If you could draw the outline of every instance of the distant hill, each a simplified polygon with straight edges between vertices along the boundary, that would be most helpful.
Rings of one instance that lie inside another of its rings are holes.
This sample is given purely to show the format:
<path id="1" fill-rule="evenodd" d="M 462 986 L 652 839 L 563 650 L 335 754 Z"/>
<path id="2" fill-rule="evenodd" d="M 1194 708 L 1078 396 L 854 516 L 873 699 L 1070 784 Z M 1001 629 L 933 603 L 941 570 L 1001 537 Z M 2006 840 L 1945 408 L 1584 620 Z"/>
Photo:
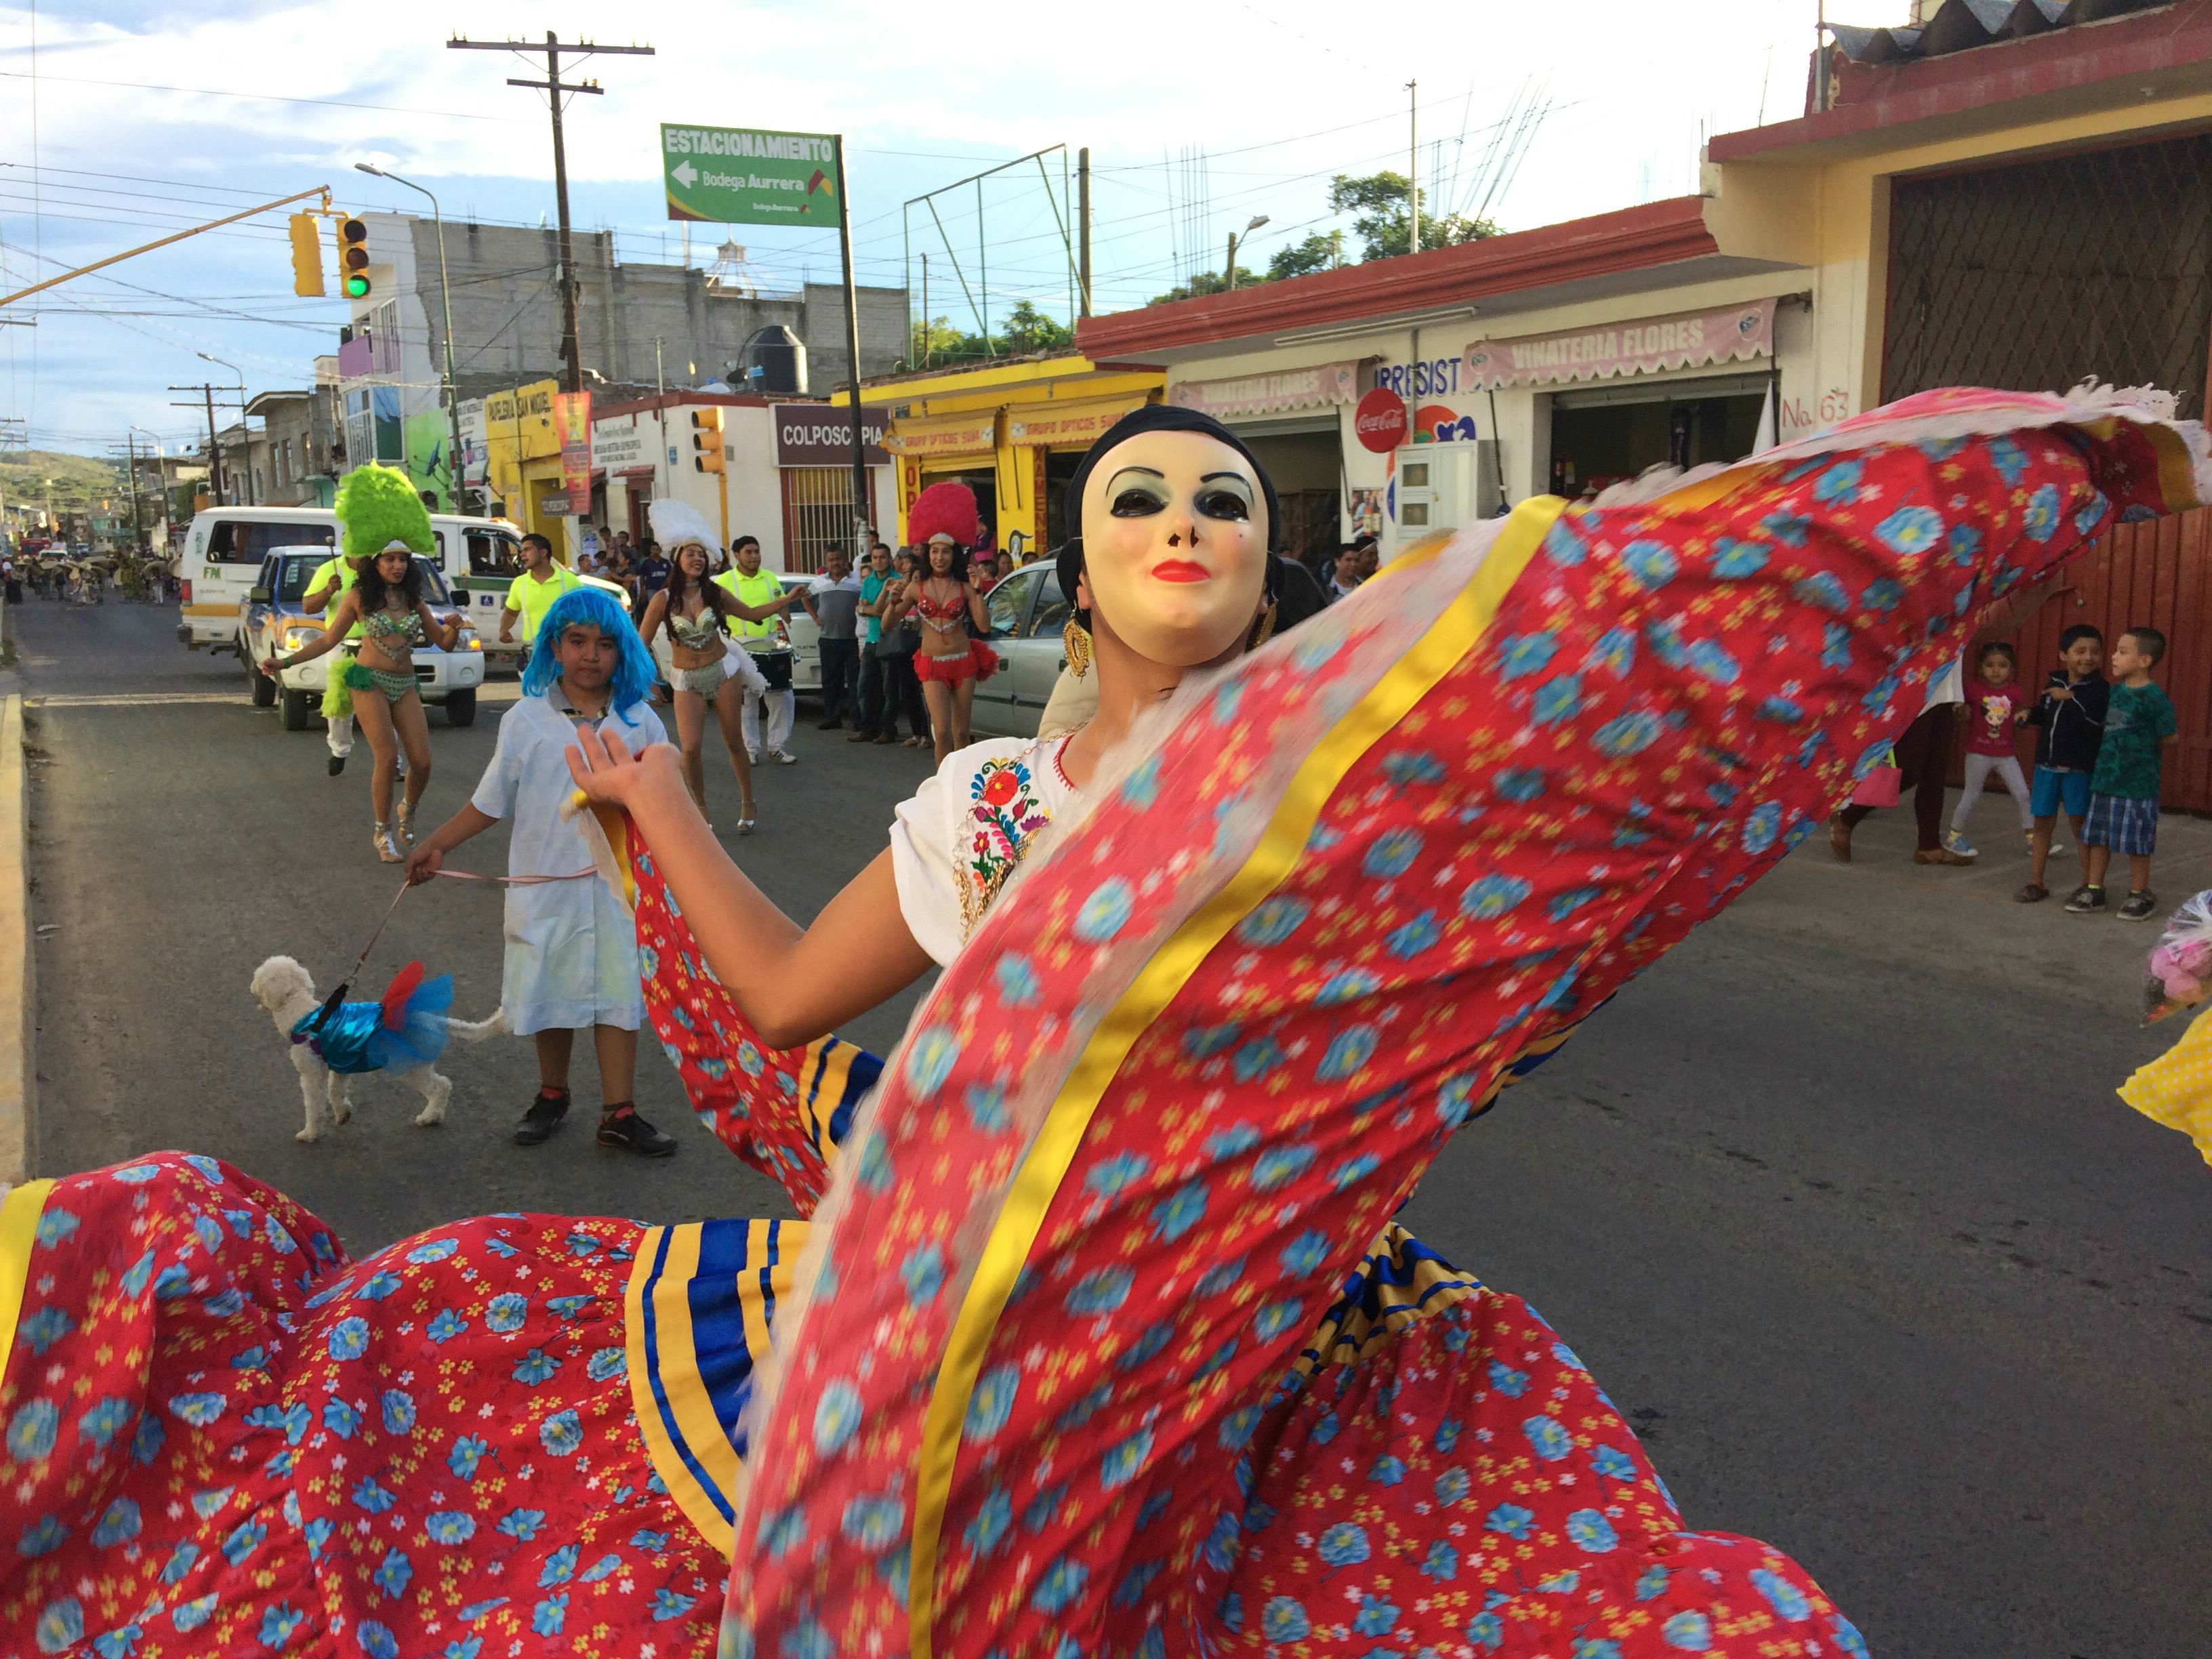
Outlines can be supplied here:
<path id="1" fill-rule="evenodd" d="M 10 504 L 43 505 L 49 494 L 57 511 L 80 511 L 104 498 L 127 503 L 128 490 L 122 466 L 102 458 L 35 450 L 32 451 L 0 451 L 0 498 Z"/>

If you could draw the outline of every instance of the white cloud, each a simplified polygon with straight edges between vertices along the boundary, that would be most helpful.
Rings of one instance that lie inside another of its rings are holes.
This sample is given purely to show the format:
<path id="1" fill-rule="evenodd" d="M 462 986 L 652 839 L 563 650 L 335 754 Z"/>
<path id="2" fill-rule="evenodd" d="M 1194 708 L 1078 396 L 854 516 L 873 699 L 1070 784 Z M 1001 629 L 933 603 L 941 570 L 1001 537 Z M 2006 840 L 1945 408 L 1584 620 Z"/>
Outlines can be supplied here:
<path id="1" fill-rule="evenodd" d="M 605 92 L 574 101 L 568 154 L 580 223 L 617 228 L 626 258 L 659 257 L 658 122 L 774 125 L 848 134 L 863 280 L 900 280 L 902 200 L 1049 143 L 1089 144 L 1098 168 L 1097 244 L 1102 302 L 1133 304 L 1172 283 L 1182 256 L 1218 261 L 1220 234 L 1259 212 L 1273 222 L 1247 246 L 1255 264 L 1320 218 L 1329 173 L 1405 167 L 1405 80 L 1419 78 L 1425 172 L 1471 179 L 1492 124 L 1527 76 L 1544 79 L 1556 106 L 1495 215 L 1516 228 L 1692 190 L 1699 133 L 1756 124 L 1799 110 L 1813 33 L 1813 0 L 1718 0 L 1665 13 L 1631 0 L 1359 10 L 1316 0 L 1132 0 L 1083 9 L 988 0 L 921 9 L 886 0 L 756 3 L 634 15 L 658 55 L 568 60 L 563 73 L 598 78 Z M 516 20 L 511 7 L 387 0 L 368 26 L 359 9 L 214 3 L 193 11 L 109 5 L 100 18 L 40 16 L 35 189 L 28 82 L 0 80 L 0 260 L 21 276 L 33 242 L 58 260 L 95 258 L 216 210 L 205 204 L 328 182 L 348 204 L 416 208 L 409 194 L 351 173 L 367 156 L 439 190 L 449 213 L 532 221 L 550 209 L 548 121 L 538 95 L 504 83 L 540 75 L 544 59 L 445 49 L 447 29 L 503 40 Z M 342 307 L 294 299 L 274 221 L 256 231 L 194 241 L 118 269 L 129 282 L 263 317 L 314 324 L 316 331 L 227 320 L 92 281 L 58 291 L 52 304 L 175 313 L 99 321 L 49 308 L 39 330 L 0 329 L 0 398 L 50 432 L 85 432 L 128 418 L 173 428 L 166 383 L 198 378 L 202 349 L 298 381 L 342 316 Z M 1066 287 L 1057 231 L 1033 170 L 986 187 L 994 313 L 1026 292 L 1054 308 Z M 835 245 L 748 227 L 735 232 L 774 276 L 831 276 Z M 1188 145 L 1207 151 L 1212 214 L 1202 228 L 1176 205 L 1175 156 Z M 533 6 L 529 27 L 628 43 L 599 6 Z M 0 9 L 0 70 L 19 78 L 31 68 L 29 13 Z M 939 204 L 964 268 L 974 264 L 975 205 L 967 195 Z M 282 102 L 89 84 L 98 82 L 250 92 L 332 102 Z M 941 256 L 933 267 L 932 310 L 955 288 Z M 1904 0 L 1879 0 L 1859 21 L 1894 21 Z"/>

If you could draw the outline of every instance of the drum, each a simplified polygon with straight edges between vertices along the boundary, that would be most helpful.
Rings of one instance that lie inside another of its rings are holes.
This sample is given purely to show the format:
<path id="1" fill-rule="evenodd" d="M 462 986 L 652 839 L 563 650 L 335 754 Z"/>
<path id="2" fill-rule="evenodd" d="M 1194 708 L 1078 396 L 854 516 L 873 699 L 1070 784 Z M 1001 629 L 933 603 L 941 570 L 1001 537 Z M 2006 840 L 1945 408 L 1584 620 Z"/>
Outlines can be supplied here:
<path id="1" fill-rule="evenodd" d="M 769 690 L 788 690 L 792 685 L 793 675 L 793 652 L 787 647 L 771 650 L 751 652 L 755 665 L 758 668 Z"/>

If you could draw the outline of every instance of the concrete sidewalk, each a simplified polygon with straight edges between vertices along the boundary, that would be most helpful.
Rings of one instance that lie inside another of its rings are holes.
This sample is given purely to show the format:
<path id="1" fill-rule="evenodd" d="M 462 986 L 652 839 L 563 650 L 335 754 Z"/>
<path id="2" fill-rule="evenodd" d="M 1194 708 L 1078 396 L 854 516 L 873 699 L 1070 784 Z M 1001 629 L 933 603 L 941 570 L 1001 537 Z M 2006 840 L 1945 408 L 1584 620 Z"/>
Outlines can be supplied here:
<path id="1" fill-rule="evenodd" d="M 1760 925 L 1814 945 L 1847 942 L 1862 952 L 1880 936 L 1900 961 L 1954 963 L 1969 972 L 2089 993 L 2099 1019 L 2135 1014 L 2146 960 L 2170 912 L 2193 893 L 2212 885 L 2212 821 L 2174 813 L 2163 817 L 2151 875 L 2159 905 L 2152 921 L 2123 923 L 2112 915 L 2069 915 L 2062 906 L 2081 880 L 2081 860 L 2064 818 L 2045 878 L 2052 896 L 2035 904 L 2018 904 L 2013 896 L 2027 881 L 2027 848 L 2009 798 L 1996 791 L 1984 795 L 1965 833 L 1979 854 L 1972 866 L 1919 866 L 1911 861 L 1916 836 L 1909 805 L 1874 813 L 1854 830 L 1851 863 L 1835 860 L 1825 827 L 1820 828 L 1741 902 L 1756 909 Z M 2107 878 L 2109 902 L 2115 908 L 2128 887 L 2125 860 Z M 1946 795 L 1945 824 L 1958 799 L 1954 790 Z"/>

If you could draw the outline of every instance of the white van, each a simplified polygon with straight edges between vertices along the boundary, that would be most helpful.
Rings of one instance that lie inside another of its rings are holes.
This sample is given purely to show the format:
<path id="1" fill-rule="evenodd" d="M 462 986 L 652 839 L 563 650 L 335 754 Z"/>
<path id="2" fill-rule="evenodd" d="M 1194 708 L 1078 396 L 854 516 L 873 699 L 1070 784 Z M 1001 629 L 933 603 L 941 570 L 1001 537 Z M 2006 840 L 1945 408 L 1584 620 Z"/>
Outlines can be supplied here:
<path id="1" fill-rule="evenodd" d="M 258 581 L 265 556 L 278 547 L 335 546 L 338 537 L 336 514 L 328 507 L 302 507 L 215 506 L 195 514 L 185 533 L 175 567 L 181 584 L 182 611 L 177 638 L 191 650 L 241 650 L 241 624 L 248 592 Z M 431 522 L 436 550 L 431 560 L 450 582 L 472 568 L 492 567 L 514 560 L 521 532 L 506 520 L 433 514 Z"/>

